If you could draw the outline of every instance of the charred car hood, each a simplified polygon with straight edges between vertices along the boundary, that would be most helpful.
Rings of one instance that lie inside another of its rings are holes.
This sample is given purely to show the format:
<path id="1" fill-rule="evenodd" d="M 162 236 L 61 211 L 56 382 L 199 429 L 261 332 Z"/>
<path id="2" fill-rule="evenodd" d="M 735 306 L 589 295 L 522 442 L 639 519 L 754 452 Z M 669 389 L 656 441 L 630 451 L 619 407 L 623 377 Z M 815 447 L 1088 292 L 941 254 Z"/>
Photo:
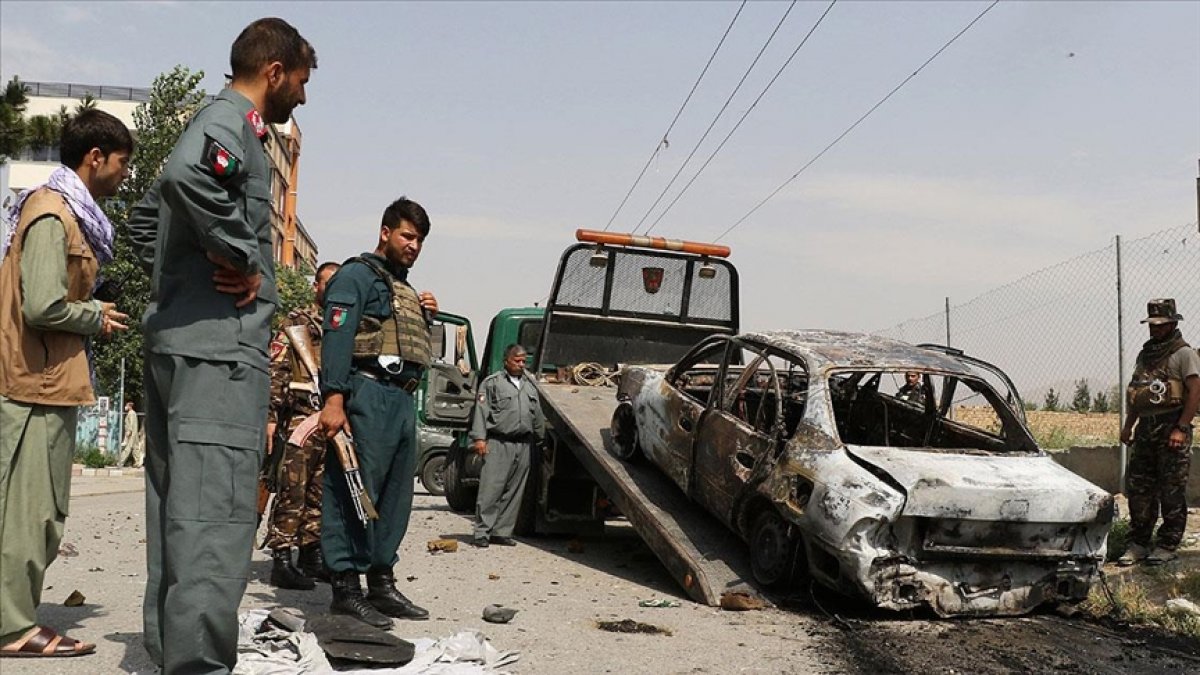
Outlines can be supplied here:
<path id="1" fill-rule="evenodd" d="M 1046 523 L 1094 522 L 1111 509 L 1111 496 L 1096 486 L 1059 465 L 1047 456 L 986 456 L 932 452 L 909 448 L 847 446 L 847 453 L 889 475 L 907 494 L 902 513 L 906 516 L 996 521 L 1022 521 Z"/>

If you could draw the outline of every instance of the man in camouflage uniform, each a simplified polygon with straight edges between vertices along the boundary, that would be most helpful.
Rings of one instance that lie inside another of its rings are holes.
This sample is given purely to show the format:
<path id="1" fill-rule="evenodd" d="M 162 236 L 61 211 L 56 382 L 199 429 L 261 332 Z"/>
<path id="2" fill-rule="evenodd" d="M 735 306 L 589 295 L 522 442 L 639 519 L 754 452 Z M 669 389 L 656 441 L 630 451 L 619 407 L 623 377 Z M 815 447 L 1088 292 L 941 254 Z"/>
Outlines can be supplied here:
<path id="1" fill-rule="evenodd" d="M 1136 368 L 1127 390 L 1128 411 L 1121 432 L 1121 442 L 1133 445 L 1125 481 L 1130 513 L 1132 544 L 1118 562 L 1125 566 L 1143 561 L 1153 565 L 1175 560 L 1187 519 L 1186 486 L 1191 459 L 1192 421 L 1200 404 L 1200 354 L 1182 338 L 1177 322 L 1184 318 L 1177 313 L 1174 299 L 1156 299 L 1148 302 L 1148 318 L 1141 323 L 1148 323 L 1151 337 L 1138 355 Z M 1161 508 L 1162 519 L 1152 550 L 1151 536 Z"/>
<path id="2" fill-rule="evenodd" d="M 271 421 L 269 425 L 269 437 L 275 440 L 270 451 L 284 453 L 280 463 L 280 473 L 265 546 L 272 551 L 273 566 L 269 581 L 275 587 L 297 590 L 312 590 L 315 586 L 314 580 L 329 581 L 320 546 L 321 506 L 326 444 L 322 434 L 312 434 L 301 448 L 281 441 L 306 418 L 318 411 L 312 375 L 307 372 L 284 331 L 280 330 L 272 341 L 271 380 Z M 313 285 L 315 305 L 290 312 L 282 327 L 301 326 L 308 330 L 314 357 L 319 365 L 322 330 L 322 309 L 326 284 L 341 266 L 337 263 L 325 262 L 317 269 Z M 299 548 L 299 570 L 292 562 L 292 548 Z"/>
<path id="3" fill-rule="evenodd" d="M 926 396 L 925 388 L 921 380 L 921 374 L 917 372 L 906 372 L 905 377 L 906 383 L 897 391 L 897 398 L 913 403 L 924 408 Z"/>

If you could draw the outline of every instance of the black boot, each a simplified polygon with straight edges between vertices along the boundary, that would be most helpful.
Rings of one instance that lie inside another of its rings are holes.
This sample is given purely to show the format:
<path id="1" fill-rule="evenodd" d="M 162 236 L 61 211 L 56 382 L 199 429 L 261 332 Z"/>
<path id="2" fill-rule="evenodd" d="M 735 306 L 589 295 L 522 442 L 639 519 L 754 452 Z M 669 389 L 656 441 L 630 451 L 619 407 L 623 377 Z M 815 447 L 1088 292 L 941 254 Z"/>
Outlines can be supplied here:
<path id="1" fill-rule="evenodd" d="M 300 546 L 298 558 L 299 567 L 303 574 L 318 581 L 329 583 L 330 579 L 329 572 L 325 565 L 322 551 L 319 543 Z"/>
<path id="2" fill-rule="evenodd" d="M 429 611 L 414 604 L 400 592 L 396 589 L 394 574 L 391 569 L 371 568 L 367 573 L 368 594 L 366 599 L 377 609 L 384 614 L 391 617 L 414 620 L 424 620 L 429 618 Z"/>
<path id="3" fill-rule="evenodd" d="M 272 551 L 273 565 L 269 580 L 270 584 L 278 588 L 296 590 L 312 590 L 315 586 L 315 582 L 300 572 L 292 563 L 290 547 L 281 547 Z"/>
<path id="4" fill-rule="evenodd" d="M 331 613 L 351 616 L 360 621 L 377 628 L 384 630 L 390 629 L 392 625 L 392 620 L 379 612 L 364 598 L 360 584 L 358 572 L 352 570 L 343 572 L 331 572 L 332 601 L 330 607 Z"/>

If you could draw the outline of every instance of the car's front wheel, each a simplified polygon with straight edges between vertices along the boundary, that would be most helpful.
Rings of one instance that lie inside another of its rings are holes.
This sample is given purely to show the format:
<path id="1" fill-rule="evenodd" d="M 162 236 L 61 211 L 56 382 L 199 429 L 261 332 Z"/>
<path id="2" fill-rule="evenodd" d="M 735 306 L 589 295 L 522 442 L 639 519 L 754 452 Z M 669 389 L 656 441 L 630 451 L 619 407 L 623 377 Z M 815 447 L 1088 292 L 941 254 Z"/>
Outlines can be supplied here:
<path id="1" fill-rule="evenodd" d="M 613 444 L 613 454 L 620 459 L 626 461 L 635 461 L 642 456 L 637 439 L 636 417 L 631 402 L 622 400 L 614 411 L 610 426 L 610 430 Z"/>
<path id="2" fill-rule="evenodd" d="M 421 471 L 420 478 L 421 483 L 428 493 L 434 496 L 441 496 L 445 494 L 445 484 L 444 475 L 447 459 L 446 453 L 439 453 L 429 458 L 424 464 Z"/>
<path id="3" fill-rule="evenodd" d="M 750 555 L 752 572 L 756 581 L 765 587 L 779 587 L 790 579 L 793 563 L 795 559 L 796 541 L 789 533 L 789 527 L 779 514 L 770 509 L 760 513 L 755 520 L 750 541 Z"/>

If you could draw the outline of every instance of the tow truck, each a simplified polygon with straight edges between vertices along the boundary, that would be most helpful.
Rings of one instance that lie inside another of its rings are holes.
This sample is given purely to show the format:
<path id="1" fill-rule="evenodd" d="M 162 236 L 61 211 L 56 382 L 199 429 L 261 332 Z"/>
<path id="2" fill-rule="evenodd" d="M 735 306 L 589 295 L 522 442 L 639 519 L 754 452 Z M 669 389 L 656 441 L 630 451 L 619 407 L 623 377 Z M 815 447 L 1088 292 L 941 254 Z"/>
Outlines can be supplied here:
<path id="1" fill-rule="evenodd" d="M 751 576 L 744 544 L 717 520 L 695 505 L 666 475 L 653 466 L 624 463 L 614 454 L 610 424 L 618 403 L 614 386 L 623 365 L 673 363 L 705 336 L 737 333 L 739 328 L 738 275 L 727 246 L 637 235 L 577 230 L 576 242 L 562 253 L 546 307 L 504 310 L 491 324 L 476 383 L 501 366 L 503 348 L 514 341 L 526 347 L 547 423 L 546 441 L 535 452 L 517 526 L 518 535 L 602 532 L 606 516 L 618 511 L 629 522 L 691 599 L 716 606 L 725 590 L 742 587 Z M 466 433 L 462 433 L 448 455 L 444 476 L 447 502 L 458 511 L 473 511 L 481 460 L 467 449 Z"/>

